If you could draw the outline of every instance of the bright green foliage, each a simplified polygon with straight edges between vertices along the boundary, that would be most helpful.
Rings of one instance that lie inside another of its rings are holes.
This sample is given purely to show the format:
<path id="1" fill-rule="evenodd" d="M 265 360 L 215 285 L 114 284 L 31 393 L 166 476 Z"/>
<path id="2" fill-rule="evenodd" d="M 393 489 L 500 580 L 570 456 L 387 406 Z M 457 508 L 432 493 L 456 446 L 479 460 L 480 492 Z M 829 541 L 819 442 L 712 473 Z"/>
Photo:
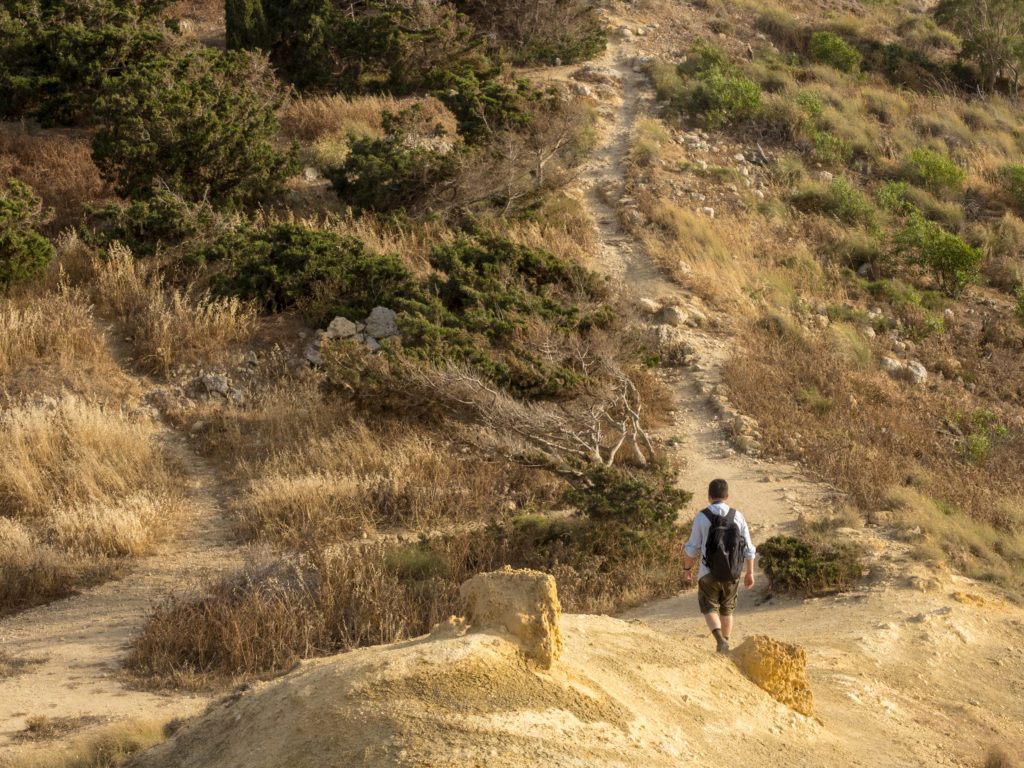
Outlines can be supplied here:
<path id="1" fill-rule="evenodd" d="M 0 293 L 5 292 L 12 284 L 32 278 L 42 273 L 52 258 L 53 250 L 51 243 L 35 230 L 36 226 L 45 222 L 48 212 L 43 210 L 41 201 L 26 184 L 14 179 L 8 179 L 6 192 L 0 192 Z"/>
<path id="2" fill-rule="evenodd" d="M 870 200 L 844 177 L 836 177 L 828 187 L 821 185 L 811 185 L 798 191 L 793 199 L 794 204 L 802 210 L 826 213 L 847 224 L 871 228 L 875 227 L 877 210 Z"/>
<path id="3" fill-rule="evenodd" d="M 1024 208 L 1024 165 L 1018 164 L 1006 164 L 999 169 L 999 174 L 1007 191 L 1017 206 Z"/>
<path id="4" fill-rule="evenodd" d="M 908 183 L 904 181 L 894 181 L 890 180 L 885 182 L 883 186 L 878 190 L 876 197 L 878 204 L 886 211 L 893 214 L 900 213 L 907 211 L 909 204 L 907 200 Z"/>
<path id="5" fill-rule="evenodd" d="M 1015 289 L 1016 303 L 1014 307 L 1014 312 L 1019 322 L 1024 326 L 1024 283 L 1017 285 Z"/>
<path id="6" fill-rule="evenodd" d="M 770 587 L 785 590 L 799 590 L 811 595 L 846 589 L 862 575 L 856 549 L 849 545 L 817 546 L 796 537 L 784 536 L 774 536 L 758 546 L 758 556 L 761 567 L 769 578 Z"/>
<path id="7" fill-rule="evenodd" d="M 834 168 L 844 166 L 851 160 L 853 149 L 849 142 L 842 139 L 829 132 L 812 127 L 807 130 L 813 142 L 813 150 L 812 154 L 815 160 Z"/>
<path id="8" fill-rule="evenodd" d="M 855 49 L 838 36 L 831 32 L 821 31 L 812 34 L 808 48 L 808 54 L 813 61 L 824 63 L 841 71 L 849 73 L 856 73 L 859 69 L 861 61 L 861 54 Z"/>
<path id="9" fill-rule="evenodd" d="M 368 250 L 358 239 L 310 229 L 292 224 L 276 224 L 263 231 L 250 227 L 244 227 L 224 235 L 212 245 L 192 257 L 194 262 L 222 262 L 229 266 L 227 270 L 214 276 L 211 285 L 215 293 L 255 300 L 267 311 L 279 311 L 296 307 L 301 307 L 314 323 L 324 324 L 338 314 L 360 321 L 377 305 L 396 306 L 400 300 L 415 299 L 420 296 L 419 286 L 397 256 L 377 254 Z"/>
<path id="10" fill-rule="evenodd" d="M 1009 437 L 1010 433 L 1008 429 L 999 423 L 997 417 L 990 410 L 984 410 L 971 413 L 955 412 L 950 418 L 950 422 L 963 434 L 963 441 L 959 444 L 959 449 L 963 457 L 972 463 L 978 464 L 982 463 L 987 459 L 992 448 Z"/>
<path id="11" fill-rule="evenodd" d="M 936 194 L 959 190 L 966 176 L 966 172 L 945 156 L 933 150 L 923 147 L 918 147 L 912 151 L 903 164 L 903 171 L 909 180 Z"/>
<path id="12" fill-rule="evenodd" d="M 707 127 L 720 128 L 729 124 L 738 124 L 758 116 L 762 108 L 760 87 L 753 81 L 734 71 L 723 51 L 715 46 L 699 42 L 694 46 L 695 60 L 682 63 L 678 67 L 679 75 L 693 78 L 690 87 L 679 96 L 674 106 L 679 109 L 698 113 Z"/>
<path id="13" fill-rule="evenodd" d="M 823 107 L 820 95 L 816 92 L 807 90 L 798 92 L 796 101 L 809 118 L 818 118 L 822 115 Z"/>
<path id="14" fill-rule="evenodd" d="M 958 34 L 963 40 L 961 55 L 977 62 L 980 71 L 983 87 L 990 92 L 995 90 L 997 77 L 1004 72 L 1013 74 L 1015 87 L 1024 59 L 1024 0 L 941 0 L 934 10 L 936 20 Z"/>
<path id="15" fill-rule="evenodd" d="M 893 235 L 894 254 L 901 257 L 909 263 L 929 269 L 937 279 L 942 290 L 950 296 L 959 296 L 968 285 L 979 281 L 982 250 L 970 246 L 957 236 L 945 231 L 937 224 L 926 219 L 915 208 L 910 213 L 903 227 Z"/>
<path id="16" fill-rule="evenodd" d="M 253 203 L 277 192 L 296 167 L 294 147 L 290 153 L 278 153 L 271 144 L 279 129 L 275 111 L 282 99 L 278 86 L 262 57 L 246 53 L 200 50 L 175 59 L 159 58 L 137 65 L 107 82 L 94 110 L 102 125 L 93 140 L 93 158 L 103 177 L 115 184 L 120 195 L 145 198 L 158 182 L 189 200 L 208 200 L 215 204 Z"/>
<path id="17" fill-rule="evenodd" d="M 1 0 L 0 5 L 0 116 L 11 118 L 33 116 L 45 124 L 71 124 L 86 121 L 104 79 L 131 63 L 137 63 L 166 50 L 165 27 L 160 15 L 170 0 L 137 0 L 131 3 L 112 0 L 65 0 L 61 2 L 21 2 L 17 0 Z"/>

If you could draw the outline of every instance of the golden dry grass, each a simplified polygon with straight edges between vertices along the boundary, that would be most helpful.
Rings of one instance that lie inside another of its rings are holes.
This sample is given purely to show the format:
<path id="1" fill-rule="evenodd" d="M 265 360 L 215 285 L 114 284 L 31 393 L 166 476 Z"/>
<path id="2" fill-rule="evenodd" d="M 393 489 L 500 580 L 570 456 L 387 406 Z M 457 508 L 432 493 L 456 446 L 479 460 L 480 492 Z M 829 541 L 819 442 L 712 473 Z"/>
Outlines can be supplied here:
<path id="1" fill-rule="evenodd" d="M 181 490 L 158 439 L 158 427 L 149 421 L 133 419 L 114 408 L 102 408 L 70 396 L 52 403 L 8 408 L 0 425 L 0 610 L 8 610 L 64 594 L 79 585 L 107 578 L 118 569 L 118 559 L 145 553 L 182 503 Z"/>
<path id="2" fill-rule="evenodd" d="M 94 265 L 95 278 L 91 286 L 91 297 L 100 313 L 121 323 L 125 331 L 131 333 L 136 365 L 145 372 L 165 376 L 173 369 L 181 365 L 214 358 L 233 345 L 243 343 L 255 333 L 257 316 L 254 306 L 232 297 L 220 299 L 195 290 L 166 287 L 152 265 L 135 259 L 127 248 L 115 244 L 105 260 L 97 259 Z"/>
<path id="3" fill-rule="evenodd" d="M 41 230 L 50 237 L 71 226 L 81 222 L 83 216 L 82 203 L 98 204 L 113 195 L 109 185 L 101 179 L 98 171 L 92 160 L 88 136 L 75 134 L 67 131 L 45 131 L 37 135 L 28 135 L 19 125 L 5 124 L 0 126 L 0 181 L 12 176 L 26 183 L 43 199 L 44 205 L 53 208 L 55 217 Z"/>

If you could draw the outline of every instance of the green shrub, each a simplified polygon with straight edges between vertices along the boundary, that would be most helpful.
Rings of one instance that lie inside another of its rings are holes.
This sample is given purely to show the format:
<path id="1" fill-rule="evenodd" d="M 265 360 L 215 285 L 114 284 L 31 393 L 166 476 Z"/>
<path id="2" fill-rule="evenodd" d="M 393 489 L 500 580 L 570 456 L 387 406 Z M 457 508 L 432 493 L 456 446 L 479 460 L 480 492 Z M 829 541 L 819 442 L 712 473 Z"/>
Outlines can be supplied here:
<path id="1" fill-rule="evenodd" d="M 596 464 L 587 469 L 585 483 L 566 491 L 564 499 L 595 522 L 616 525 L 631 529 L 670 531 L 674 527 L 679 509 L 692 499 L 692 493 L 674 487 L 673 478 L 665 471 L 650 476 Z"/>
<path id="2" fill-rule="evenodd" d="M 843 177 L 836 177 L 828 187 L 814 184 L 799 190 L 793 198 L 794 205 L 804 211 L 818 211 L 829 214 L 847 224 L 872 228 L 875 224 L 877 210 L 869 199 Z"/>
<path id="3" fill-rule="evenodd" d="M 456 118 L 460 137 L 470 144 L 478 143 L 493 136 L 497 131 L 522 128 L 531 118 L 527 105 L 542 98 L 542 94 L 531 88 L 527 80 L 519 78 L 507 83 L 502 81 L 500 68 L 478 73 L 456 73 L 448 71 L 437 73 L 429 79 L 435 96 L 445 104 Z M 408 122 L 404 112 L 385 122 L 385 131 L 390 133 Z"/>
<path id="4" fill-rule="evenodd" d="M 824 63 L 841 71 L 849 73 L 856 73 L 859 69 L 861 61 L 861 54 L 855 49 L 838 36 L 831 32 L 821 31 L 812 34 L 808 48 L 808 54 L 813 61 Z"/>
<path id="5" fill-rule="evenodd" d="M 908 188 L 907 182 L 903 181 L 894 181 L 890 180 L 885 182 L 876 195 L 876 199 L 880 207 L 884 210 L 893 214 L 905 212 L 908 208 L 907 196 Z"/>
<path id="6" fill-rule="evenodd" d="M 911 211 L 904 225 L 893 235 L 894 253 L 909 263 L 929 269 L 937 279 L 942 290 L 952 297 L 959 296 L 967 285 L 978 281 L 980 274 L 979 268 L 982 256 L 980 249 L 972 248 L 960 238 L 944 230 L 937 224 L 926 219 L 916 209 Z"/>
<path id="7" fill-rule="evenodd" d="M 903 173 L 911 181 L 936 194 L 959 190 L 966 176 L 966 172 L 945 156 L 933 150 L 923 147 L 918 147 L 913 150 L 903 163 Z"/>
<path id="8" fill-rule="evenodd" d="M 720 128 L 726 125 L 736 124 L 752 119 L 758 115 L 761 109 L 761 91 L 758 85 L 742 75 L 727 76 L 713 69 L 700 78 L 690 93 L 688 100 L 688 108 L 692 111 L 699 113 L 704 124 L 712 128 Z"/>
<path id="9" fill-rule="evenodd" d="M 221 262 L 226 270 L 212 277 L 211 286 L 216 294 L 255 300 L 267 311 L 279 311 L 296 307 L 302 309 L 312 323 L 323 324 L 338 315 L 361 321 L 376 305 L 396 306 L 400 300 L 415 300 L 421 297 L 419 285 L 397 256 L 377 254 L 367 249 L 359 239 L 310 229 L 294 224 L 275 224 L 262 231 L 246 226 L 225 234 L 210 246 L 192 256 L 192 263 Z"/>
<path id="10" fill-rule="evenodd" d="M 89 227 L 80 227 L 79 234 L 86 242 L 105 251 L 114 241 L 125 244 L 136 257 L 152 255 L 161 247 L 172 247 L 200 240 L 215 227 L 219 217 L 207 200 L 193 203 L 166 189 L 159 188 L 149 198 L 122 203 L 109 203 L 101 209 L 86 209 L 90 215 Z"/>
<path id="11" fill-rule="evenodd" d="M 1014 312 L 1021 325 L 1024 325 L 1024 282 L 1016 287 L 1015 292 L 1016 302 L 1014 308 Z"/>
<path id="12" fill-rule="evenodd" d="M 809 594 L 819 594 L 842 590 L 852 585 L 861 575 L 858 551 L 851 545 L 819 546 L 795 537 L 785 536 L 774 536 L 758 546 L 758 556 L 761 567 L 769 578 L 770 589 L 797 590 Z"/>
<path id="13" fill-rule="evenodd" d="M 44 125 L 87 122 L 104 80 L 120 70 L 128 62 L 139 62 L 168 50 L 162 15 L 170 0 L 140 0 L 136 2 L 118 2 L 114 0 L 69 0 L 65 2 L 4 2 L 0 8 L 0 115 L 7 118 L 37 117 Z"/>
<path id="14" fill-rule="evenodd" d="M 146 198 L 158 182 L 190 201 L 207 200 L 215 204 L 251 203 L 276 193 L 296 167 L 296 147 L 289 153 L 279 153 L 271 144 L 279 129 L 275 111 L 282 99 L 278 86 L 264 59 L 253 54 L 232 52 L 225 54 L 203 49 L 175 59 L 161 58 L 138 64 L 108 81 L 94 109 L 102 126 L 93 139 L 93 158 L 103 177 L 115 184 L 120 195 Z"/>
<path id="15" fill-rule="evenodd" d="M 961 431 L 963 439 L 959 446 L 960 453 L 969 462 L 977 464 L 984 463 L 987 458 L 992 447 L 1009 436 L 1009 430 L 998 422 L 997 417 L 991 411 L 984 410 L 970 413 L 956 412 L 951 415 L 949 421 Z"/>
<path id="16" fill-rule="evenodd" d="M 1024 208 L 1024 165 L 1018 164 L 1006 164 L 999 169 L 999 174 L 1006 190 L 1010 195 L 1014 202 L 1019 207 Z"/>
<path id="17" fill-rule="evenodd" d="M 834 168 L 844 167 L 853 156 L 853 148 L 850 142 L 840 138 L 827 131 L 821 131 L 812 127 L 809 131 L 813 144 L 812 154 L 815 160 Z"/>
<path id="18" fill-rule="evenodd" d="M 243 48 L 258 47 L 264 49 L 282 76 L 299 88 L 347 92 L 388 91 L 397 94 L 422 89 L 426 77 L 439 68 L 459 71 L 476 66 L 483 41 L 468 20 L 447 3 L 384 3 L 365 0 L 348 3 L 315 0 L 240 0 L 231 3 L 226 19 L 229 45 Z"/>
<path id="19" fill-rule="evenodd" d="M 801 90 L 797 95 L 797 103 L 808 117 L 813 119 L 818 118 L 822 115 L 823 107 L 820 94 L 814 91 Z"/>
<path id="20" fill-rule="evenodd" d="M 41 274 L 52 259 L 53 247 L 49 241 L 34 229 L 48 220 L 49 212 L 43 209 L 42 202 L 26 184 L 14 179 L 8 179 L 6 191 L 0 193 L 0 294 L 4 293 L 12 284 L 33 278 Z"/>

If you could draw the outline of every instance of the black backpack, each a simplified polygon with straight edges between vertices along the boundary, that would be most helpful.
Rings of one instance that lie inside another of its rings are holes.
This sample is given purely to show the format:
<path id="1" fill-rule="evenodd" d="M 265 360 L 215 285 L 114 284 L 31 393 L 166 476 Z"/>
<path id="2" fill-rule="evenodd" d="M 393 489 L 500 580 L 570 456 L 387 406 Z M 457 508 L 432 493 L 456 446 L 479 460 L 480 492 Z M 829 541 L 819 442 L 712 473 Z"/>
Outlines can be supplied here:
<path id="1" fill-rule="evenodd" d="M 730 581 L 739 579 L 743 571 L 745 542 L 741 535 L 739 526 L 735 521 L 737 510 L 730 508 L 727 515 L 716 515 L 708 507 L 701 511 L 709 520 L 711 525 L 704 551 L 703 564 L 708 567 L 713 578 L 719 581 Z"/>

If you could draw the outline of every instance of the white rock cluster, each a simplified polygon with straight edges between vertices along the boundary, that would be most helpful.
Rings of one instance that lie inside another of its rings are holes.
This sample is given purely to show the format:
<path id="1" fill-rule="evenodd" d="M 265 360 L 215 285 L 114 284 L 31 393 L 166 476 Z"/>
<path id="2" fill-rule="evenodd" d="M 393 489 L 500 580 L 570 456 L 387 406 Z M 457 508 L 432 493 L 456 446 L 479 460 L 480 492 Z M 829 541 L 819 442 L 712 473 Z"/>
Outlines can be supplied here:
<path id="1" fill-rule="evenodd" d="M 381 341 L 399 337 L 396 312 L 388 308 L 377 305 L 362 322 L 355 322 L 340 316 L 334 318 L 325 330 L 318 331 L 314 340 L 304 351 L 305 358 L 311 365 L 321 365 L 323 361 L 320 352 L 321 346 L 324 341 L 343 339 L 351 339 L 367 347 L 372 353 L 381 349 Z"/>

